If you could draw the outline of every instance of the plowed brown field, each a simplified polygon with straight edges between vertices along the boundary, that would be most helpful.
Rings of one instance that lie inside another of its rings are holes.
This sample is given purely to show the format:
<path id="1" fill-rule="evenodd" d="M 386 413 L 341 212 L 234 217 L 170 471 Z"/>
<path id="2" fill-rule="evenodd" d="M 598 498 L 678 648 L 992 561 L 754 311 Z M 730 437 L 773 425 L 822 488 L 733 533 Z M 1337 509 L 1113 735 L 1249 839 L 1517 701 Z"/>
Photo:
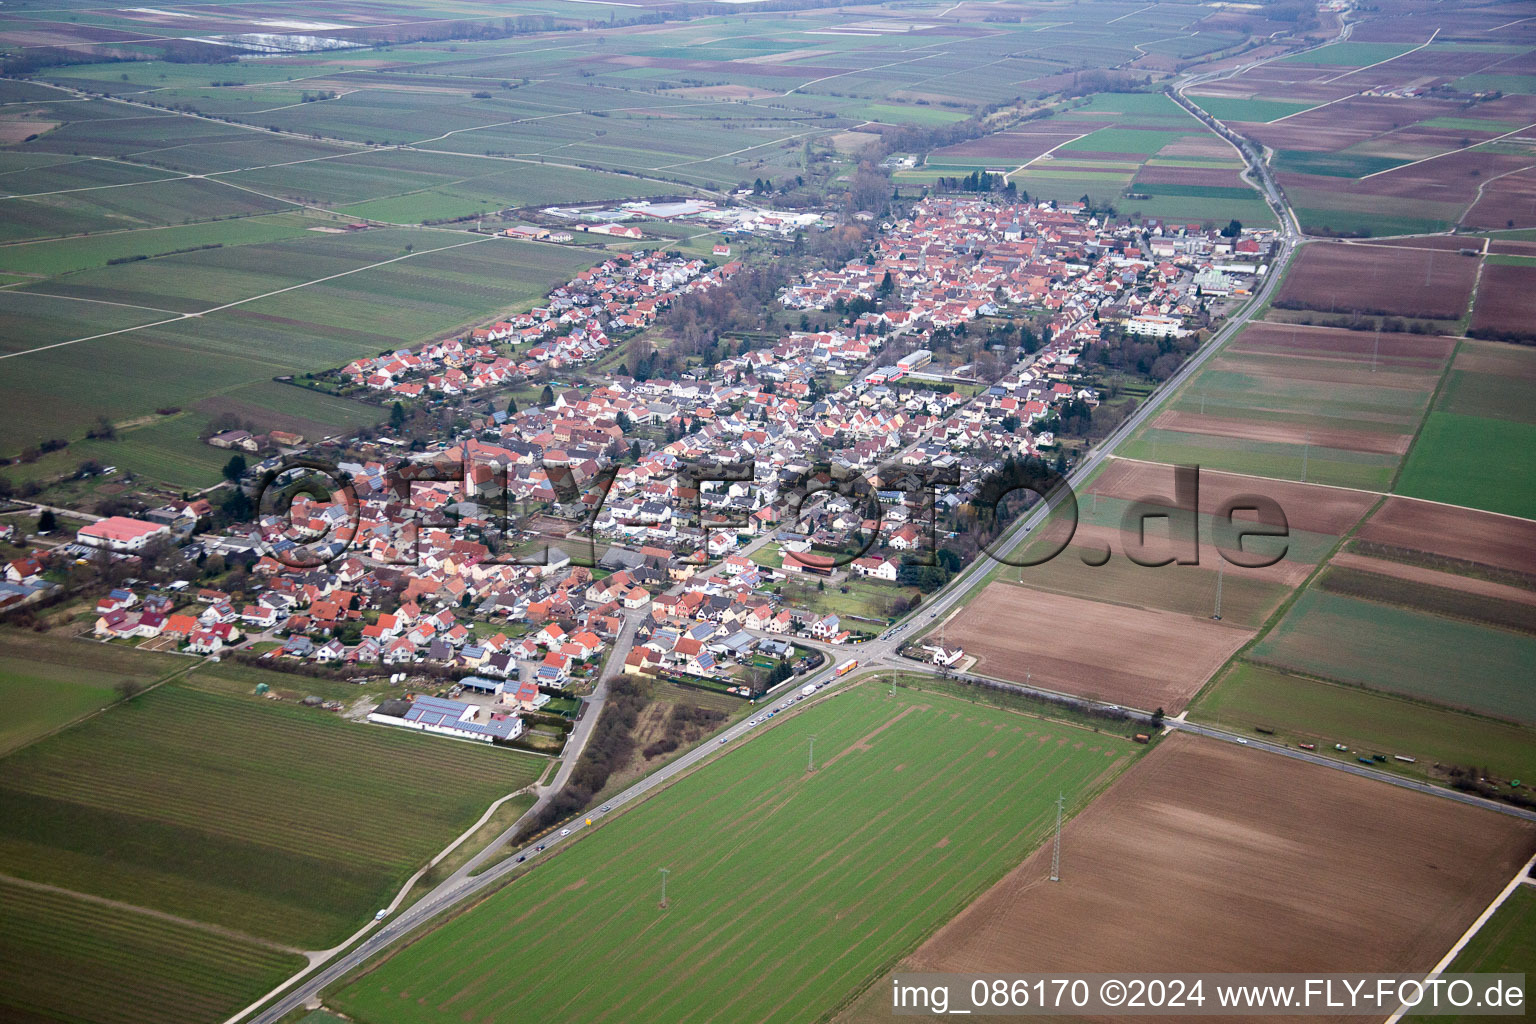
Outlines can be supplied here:
<path id="1" fill-rule="evenodd" d="M 1051 848 L 1044 846 L 907 958 L 898 970 L 973 972 L 1418 972 L 1430 969 L 1536 849 L 1536 825 L 1273 754 L 1189 736 L 1173 735 L 1063 830 L 1061 882 L 1048 882 Z M 890 982 L 882 978 L 840 1018 L 840 1024 L 873 1024 L 890 1020 Z"/>
<path id="2" fill-rule="evenodd" d="M 1536 573 L 1536 523 L 1512 517 L 1393 496 L 1387 499 L 1380 510 L 1358 531 L 1357 536 L 1363 540 L 1526 573 Z"/>
<path id="3" fill-rule="evenodd" d="M 1292 528 L 1319 534 L 1341 535 L 1357 522 L 1375 500 L 1372 494 L 1330 487 L 1211 471 L 1201 469 L 1199 504 L 1201 514 L 1214 514 L 1227 499 L 1241 495 L 1258 494 L 1271 498 L 1281 506 Z M 1096 479 L 1089 490 L 1103 495 L 1136 501 L 1148 496 L 1161 495 L 1170 500 L 1174 495 L 1174 467 L 1161 464 L 1115 459 Z"/>
<path id="4" fill-rule="evenodd" d="M 1178 712 L 1220 666 L 1254 634 L 1251 630 L 1199 616 L 1098 602 L 1006 583 L 991 583 L 946 628 L 946 640 L 978 659 L 975 670 L 987 675 L 1146 710 L 1162 707 L 1171 714 Z"/>
<path id="5" fill-rule="evenodd" d="M 1456 319 L 1466 311 L 1479 259 L 1421 249 L 1338 243 L 1315 243 L 1305 246 L 1287 276 L 1275 304 L 1282 308 Z"/>

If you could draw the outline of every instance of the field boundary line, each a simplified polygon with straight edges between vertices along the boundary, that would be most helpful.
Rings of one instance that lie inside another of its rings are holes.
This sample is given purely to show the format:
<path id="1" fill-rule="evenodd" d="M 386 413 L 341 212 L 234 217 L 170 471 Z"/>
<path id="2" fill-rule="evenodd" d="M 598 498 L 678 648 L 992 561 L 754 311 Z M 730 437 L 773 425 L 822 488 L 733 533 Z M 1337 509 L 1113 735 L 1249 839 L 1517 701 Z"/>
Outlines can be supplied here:
<path id="1" fill-rule="evenodd" d="M 1400 165 L 1362 176 L 1356 181 L 1363 181 L 1381 175 L 1409 168 L 1434 160 L 1479 148 L 1520 134 L 1536 127 L 1536 121 L 1522 127 L 1492 138 Z"/>
<path id="2" fill-rule="evenodd" d="M 492 240 L 502 236 L 490 235 L 431 249 L 415 251 L 363 266 L 245 298 L 197 312 L 181 314 L 173 318 L 36 347 L 13 353 L 0 354 L 0 360 L 12 358 L 133 332 L 149 328 L 201 317 L 233 308 L 262 299 L 323 283 L 408 259 Z"/>
<path id="3" fill-rule="evenodd" d="M 1510 896 L 1528 879 L 1530 871 L 1536 864 L 1536 855 L 1532 855 L 1521 867 L 1512 879 L 1465 932 L 1426 977 L 1426 980 L 1439 977 L 1453 962 L 1459 954 Z M 1383 1024 L 1395 1024 L 1411 1009 L 1405 1004 L 1401 1004 Z"/>
<path id="4" fill-rule="evenodd" d="M 1242 477 L 1255 480 L 1267 480 L 1304 485 L 1310 487 L 1319 487 L 1383 497 L 1393 496 L 1391 491 L 1382 491 L 1350 486 L 1298 480 L 1286 477 L 1269 477 L 1253 474 L 1201 467 L 1202 473 L 1219 473 L 1224 475 Z M 1116 455 L 1112 453 L 1106 457 L 1115 460 L 1157 466 L 1170 466 L 1174 464 L 1155 460 Z"/>
<path id="5" fill-rule="evenodd" d="M 1022 172 L 1036 161 L 1052 155 L 1058 148 L 1087 137 L 1099 128 L 1092 131 L 1083 133 L 1074 138 L 1065 140 L 1048 150 L 1033 157 L 1013 170 L 1002 175 L 1006 181 L 1011 181 L 1011 176 Z"/>
<path id="6" fill-rule="evenodd" d="M 1457 341 L 1446 361 L 1435 387 L 1429 395 L 1425 408 L 1411 436 L 1402 458 L 1388 483 L 1388 493 L 1394 493 L 1404 468 L 1409 460 L 1435 408 L 1448 381 L 1465 339 L 1463 338 Z M 1469 308 L 1476 300 L 1476 293 L 1484 261 L 1480 259 L 1477 274 L 1468 300 Z"/>
<path id="7" fill-rule="evenodd" d="M 1389 63 L 1428 47 L 1438 35 L 1440 28 L 1436 27 L 1426 42 L 1392 57 L 1359 68 L 1355 68 L 1325 80 L 1321 84 L 1329 84 L 1341 78 L 1347 77 L 1369 69 Z"/>
<path id="8" fill-rule="evenodd" d="M 1186 702 L 1185 709 L 1194 708 L 1199 700 L 1210 693 L 1219 680 L 1226 678 L 1239 663 L 1254 660 L 1247 657 L 1281 623 L 1304 594 L 1312 589 L 1322 575 L 1331 565 L 1334 556 L 1343 551 L 1361 527 L 1373 517 L 1390 495 L 1380 494 L 1370 508 L 1363 512 L 1357 521 L 1339 537 L 1302 581 L 1278 603 L 1269 616 L 1262 621 L 1249 639 L 1235 650 L 1229 658 L 1212 673 Z M 1337 488 L 1343 490 L 1357 490 L 1352 488 Z"/>
<path id="9" fill-rule="evenodd" d="M 1492 183 L 1508 176 L 1528 171 L 1536 168 L 1536 164 L 1531 164 L 1526 166 L 1507 171 L 1481 181 L 1473 197 L 1456 222 L 1457 227 L 1462 226 L 1474 207 L 1484 198 L 1484 189 Z M 1486 256 L 1486 244 L 1492 240 L 1484 236 L 1485 245 L 1484 252 Z"/>
<path id="10" fill-rule="evenodd" d="M 1292 118 L 1318 110 L 1346 100 L 1358 97 L 1360 93 L 1354 92 L 1289 114 L 1264 123 L 1269 124 L 1277 124 Z"/>
<path id="11" fill-rule="evenodd" d="M 103 706 L 60 725 L 5 752 L 2 758 L 9 758 L 23 750 L 94 718 L 102 715 L 114 708 L 143 696 L 148 693 L 187 675 L 204 664 L 200 658 L 192 661 L 184 667 L 177 668 L 158 678 L 130 697 L 120 697 Z M 70 638 L 82 642 L 100 642 L 98 641 L 87 641 L 78 636 Z"/>
<path id="12" fill-rule="evenodd" d="M 96 905 L 121 910 L 216 935 L 228 939 L 258 946 L 278 952 L 300 956 L 307 956 L 302 950 L 233 929 L 106 897 L 82 892 L 65 887 L 0 873 L 0 883 L 64 896 Z"/>

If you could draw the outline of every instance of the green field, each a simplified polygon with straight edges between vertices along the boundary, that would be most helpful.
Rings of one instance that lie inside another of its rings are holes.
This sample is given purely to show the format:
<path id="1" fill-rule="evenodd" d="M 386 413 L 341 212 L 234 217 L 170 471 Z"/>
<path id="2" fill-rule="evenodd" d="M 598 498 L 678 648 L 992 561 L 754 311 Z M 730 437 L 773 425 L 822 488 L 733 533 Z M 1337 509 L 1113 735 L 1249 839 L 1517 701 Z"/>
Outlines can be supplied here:
<path id="1" fill-rule="evenodd" d="M 1536 693 L 1529 671 L 1536 644 L 1531 636 L 1311 589 L 1297 599 L 1280 623 L 1250 651 L 1254 660 L 1320 677 L 1526 723 L 1536 723 Z"/>
<path id="2" fill-rule="evenodd" d="M 1129 762 L 1136 749 L 1128 741 L 921 692 L 897 692 L 866 684 L 766 731 L 577 842 L 468 913 L 412 944 L 328 1000 L 333 1008 L 368 1024 L 419 1024 L 511 1015 L 532 1020 L 815 1020 L 829 1013 L 1039 844 L 1049 832 L 1058 791 L 1077 807 Z M 603 962 L 602 981 L 568 967 L 572 950 Z M 658 909 L 658 868 L 669 868 L 667 910 Z M 807 742 L 814 732 L 817 771 L 806 771 Z M 499 970 L 510 949 L 517 949 L 518 971 Z"/>
<path id="3" fill-rule="evenodd" d="M 1311 741 L 1321 754 L 1333 754 L 1332 745 L 1340 742 L 1353 749 L 1416 757 L 1415 767 L 1392 761 L 1387 767 L 1410 773 L 1423 773 L 1434 764 L 1478 766 L 1502 778 L 1536 778 L 1536 730 L 1379 693 L 1290 674 L 1260 665 L 1239 662 L 1202 694 L 1190 711 L 1190 718 L 1246 733 L 1258 726 L 1275 729 L 1278 742 Z M 1339 757 L 1348 761 L 1356 755 L 1340 753 Z"/>
<path id="4" fill-rule="evenodd" d="M 1393 43 L 1372 43 L 1351 41 L 1332 44 L 1283 58 L 1281 62 L 1344 66 L 1349 67 L 1364 67 L 1394 58 L 1414 48 L 1413 46 Z"/>
<path id="5" fill-rule="evenodd" d="M 1273 165 L 1277 171 L 1304 174 L 1351 178 L 1359 178 L 1410 162 L 1404 158 L 1386 157 L 1346 151 L 1330 152 L 1320 152 L 1296 150 L 1279 150 L 1274 156 Z"/>
<path id="6" fill-rule="evenodd" d="M 1389 195 L 1357 194 L 1309 187 L 1291 183 L 1297 180 L 1282 172 L 1281 179 L 1296 214 L 1305 230 L 1311 233 L 1352 235 L 1368 237 L 1431 233 L 1446 230 L 1460 217 L 1464 207 L 1456 203 L 1403 198 Z"/>
<path id="7" fill-rule="evenodd" d="M 83 237 L 23 243 L 0 246 L 0 268 L 21 274 L 50 276 L 107 265 L 110 260 L 140 256 L 155 257 L 181 249 L 207 245 L 233 246 L 274 241 L 304 234 L 311 226 L 324 225 L 324 221 L 286 214 L 230 221 L 155 229 L 117 231 Z"/>
<path id="8" fill-rule="evenodd" d="M 1095 151 L 1150 156 L 1188 132 L 1145 130 L 1126 128 L 1103 128 L 1062 146 L 1056 151 L 1060 160 L 1068 160 L 1074 151 Z"/>
<path id="9" fill-rule="evenodd" d="M 1536 518 L 1536 469 L 1528 455 L 1536 441 L 1536 393 L 1536 355 L 1529 348 L 1482 341 L 1464 341 L 1433 409 L 1405 462 L 1395 488 L 1399 493 L 1528 518 Z M 1492 365 L 1476 370 L 1476 359 L 1494 360 Z"/>
<path id="10" fill-rule="evenodd" d="M 1456 973 L 1517 973 L 1526 975 L 1528 995 L 1531 978 L 1536 975 L 1536 885 L 1524 884 L 1517 888 L 1469 941 L 1447 970 Z M 1437 1022 L 1487 1021 L 1486 1015 L 1413 1015 L 1403 1019 L 1414 1024 Z"/>
<path id="11" fill-rule="evenodd" d="M 112 679 L 100 674 L 0 655 L 0 699 L 4 700 L 8 712 L 0 728 L 0 755 L 115 701 Z"/>
<path id="12" fill-rule="evenodd" d="M 275 374 L 327 369 L 359 356 L 418 342 L 529 304 L 594 261 L 590 252 L 495 239 L 454 249 L 474 237 L 442 232 L 423 233 L 395 229 L 346 235 L 311 235 L 78 272 L 39 284 L 56 295 L 0 293 L 0 323 L 13 327 L 0 346 L 22 351 L 167 318 L 177 311 L 203 310 L 225 302 L 239 304 L 207 315 L 20 356 L 9 361 L 0 394 L 13 413 L 0 425 L 0 452 L 11 452 L 51 436 L 77 441 L 99 414 L 121 421 L 167 406 L 189 407 L 210 398 L 270 381 Z M 59 400 L 78 392 L 83 360 L 102 371 L 91 375 L 92 402 L 89 406 Z M 155 307 L 151 311 L 103 302 Z M 322 281 L 318 279 L 349 271 L 348 276 Z M 254 298 L 282 288 L 293 289 L 263 298 Z"/>
<path id="13" fill-rule="evenodd" d="M 248 697 L 223 696 L 171 684 L 9 756 L 0 772 L 0 872 L 189 917 L 304 948 L 324 948 L 350 933 L 419 866 L 499 797 L 529 783 L 543 766 L 542 760 L 517 752 L 343 722 L 332 714 Z"/>
<path id="14" fill-rule="evenodd" d="M 0 897 L 6 907 L 0 925 L 0 1018 L 28 1024 L 145 1024 L 206 1024 L 227 1018 L 304 966 L 301 956 L 207 930 L 150 916 L 133 910 L 89 902 L 65 893 L 37 889 L 0 879 Z"/>
<path id="15" fill-rule="evenodd" d="M 1398 493 L 1528 518 L 1536 517 L 1536 468 L 1529 456 L 1536 447 L 1536 425 L 1482 417 L 1459 415 L 1437 411 L 1431 413 L 1408 458 L 1395 488 Z"/>
<path id="16" fill-rule="evenodd" d="M 1379 356 L 1372 371 L 1371 335 L 1338 329 L 1288 328 L 1262 323 L 1248 327 L 1165 404 L 1166 416 L 1152 419 L 1118 450 L 1124 456 L 1168 463 L 1194 464 L 1253 475 L 1383 491 L 1388 490 L 1404 458 L 1391 449 L 1408 445 L 1427 408 L 1445 355 L 1429 346 L 1409 356 Z M 1315 339 L 1304 352 L 1272 348 L 1271 342 L 1289 342 L 1298 339 Z M 1229 424 L 1274 432 L 1243 436 Z"/>
<path id="17" fill-rule="evenodd" d="M 8 711 L 0 725 L 0 756 L 118 699 L 113 688 L 120 681 L 131 680 L 142 686 L 158 680 L 175 671 L 189 667 L 194 662 L 169 655 L 140 653 L 123 647 L 9 630 L 0 633 L 0 694 Z"/>

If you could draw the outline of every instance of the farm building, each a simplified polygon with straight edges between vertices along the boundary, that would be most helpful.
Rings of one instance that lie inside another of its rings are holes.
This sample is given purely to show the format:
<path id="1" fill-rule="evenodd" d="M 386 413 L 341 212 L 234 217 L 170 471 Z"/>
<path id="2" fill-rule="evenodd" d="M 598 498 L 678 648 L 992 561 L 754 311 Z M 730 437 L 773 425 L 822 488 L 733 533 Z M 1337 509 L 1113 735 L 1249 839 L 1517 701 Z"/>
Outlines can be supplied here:
<path id="1" fill-rule="evenodd" d="M 492 711 L 473 705 L 435 697 L 424 696 L 416 698 L 401 717 L 374 712 L 367 717 L 372 723 L 408 728 L 482 742 L 507 741 L 515 739 L 522 734 L 522 721 L 516 715 Z"/>

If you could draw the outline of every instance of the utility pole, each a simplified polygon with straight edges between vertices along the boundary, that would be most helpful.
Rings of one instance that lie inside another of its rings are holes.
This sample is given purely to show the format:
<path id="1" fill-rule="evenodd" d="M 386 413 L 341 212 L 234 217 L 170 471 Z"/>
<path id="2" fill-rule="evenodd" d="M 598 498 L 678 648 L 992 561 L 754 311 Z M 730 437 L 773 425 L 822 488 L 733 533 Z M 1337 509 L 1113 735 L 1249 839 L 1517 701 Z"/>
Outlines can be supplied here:
<path id="1" fill-rule="evenodd" d="M 1060 882 L 1061 829 L 1064 800 L 1064 794 L 1058 795 L 1054 842 L 1050 880 L 1054 882 Z"/>
<path id="2" fill-rule="evenodd" d="M 1376 329 L 1374 333 L 1372 361 L 1371 364 L 1371 372 L 1376 372 L 1377 366 L 1380 333 L 1381 329 L 1380 324 L 1378 320 Z"/>
<path id="3" fill-rule="evenodd" d="M 659 871 L 661 879 L 661 895 L 660 908 L 665 910 L 668 906 L 666 892 L 666 885 L 669 869 L 661 868 Z"/>
<path id="4" fill-rule="evenodd" d="M 1306 482 L 1308 459 L 1310 440 L 1310 431 L 1305 433 L 1301 473 L 1300 479 L 1302 483 Z"/>
<path id="5" fill-rule="evenodd" d="M 1214 612 L 1212 618 L 1219 621 L 1222 617 L 1221 609 L 1222 599 L 1223 575 L 1223 565 L 1219 560 L 1218 565 L 1218 576 L 1216 588 L 1215 605 Z"/>
<path id="6" fill-rule="evenodd" d="M 807 773 L 815 771 L 814 756 L 814 745 L 815 735 L 809 737 L 810 740 Z"/>

